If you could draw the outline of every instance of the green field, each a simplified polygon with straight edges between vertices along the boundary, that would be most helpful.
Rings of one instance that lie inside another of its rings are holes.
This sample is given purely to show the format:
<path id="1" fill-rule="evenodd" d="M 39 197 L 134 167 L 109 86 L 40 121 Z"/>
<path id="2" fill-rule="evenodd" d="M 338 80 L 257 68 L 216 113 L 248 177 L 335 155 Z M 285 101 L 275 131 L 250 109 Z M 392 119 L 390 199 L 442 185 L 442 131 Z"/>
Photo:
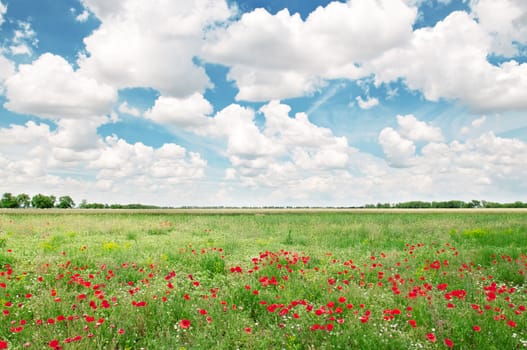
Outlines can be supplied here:
<path id="1" fill-rule="evenodd" d="M 341 349 L 511 349 L 527 347 L 527 291 L 525 279 L 527 268 L 527 212 L 478 210 L 454 211 L 395 211 L 267 210 L 134 212 L 130 211 L 20 211 L 0 212 L 0 348 L 127 349 Z"/>

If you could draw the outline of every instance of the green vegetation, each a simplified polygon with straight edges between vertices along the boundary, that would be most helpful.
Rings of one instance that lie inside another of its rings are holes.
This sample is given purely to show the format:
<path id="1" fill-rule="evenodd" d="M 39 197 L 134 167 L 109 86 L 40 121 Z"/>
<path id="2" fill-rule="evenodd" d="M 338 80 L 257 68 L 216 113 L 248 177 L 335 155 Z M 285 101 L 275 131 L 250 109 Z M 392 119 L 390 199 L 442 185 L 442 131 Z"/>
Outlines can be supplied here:
<path id="1" fill-rule="evenodd" d="M 511 203 L 501 203 L 486 201 L 474 200 L 467 202 L 456 200 L 451 200 L 447 201 L 434 201 L 430 202 L 422 201 L 414 201 L 395 203 L 396 204 L 387 203 L 367 204 L 360 207 L 349 207 L 347 208 L 386 209 L 450 209 L 495 208 L 527 208 L 527 203 L 519 201 Z M 75 203 L 70 196 L 61 196 L 57 201 L 55 196 L 38 194 L 31 198 L 26 194 L 20 194 L 15 196 L 10 193 L 5 193 L 0 201 L 0 208 L 5 208 L 9 209 L 18 208 L 29 208 L 29 207 L 41 209 L 55 208 L 68 209 L 75 207 Z M 131 210 L 142 209 L 167 209 L 169 208 L 152 205 L 138 204 L 123 204 L 89 203 L 83 199 L 77 208 L 83 209 L 127 209 Z M 194 209 L 191 207 L 185 207 L 182 209 Z M 216 209 L 223 209 L 223 207 L 213 207 Z M 299 206 L 294 209 L 300 209 Z M 268 209 L 274 207 L 267 207 Z"/>
<path id="2" fill-rule="evenodd" d="M 361 211 L 349 212 L 241 211 L 221 214 L 204 211 L 193 213 L 86 211 L 41 212 L 20 210 L 0 213 L 0 343 L 11 349 L 33 348 L 76 349 L 276 349 L 440 349 L 450 347 L 462 349 L 511 349 L 525 346 L 527 342 L 527 267 L 527 213 L 523 211 L 453 211 L 447 212 Z"/>
<path id="3" fill-rule="evenodd" d="M 394 204 L 387 203 L 369 204 L 364 207 L 367 208 L 373 208 L 386 209 L 390 208 L 407 209 L 413 209 L 422 208 L 427 209 L 432 208 L 443 209 L 480 208 L 527 208 L 527 203 L 519 201 L 508 203 L 502 203 L 487 201 L 471 200 L 473 201 L 466 202 L 459 200 L 450 200 L 448 201 L 434 201 L 430 202 L 422 201 L 416 201 L 402 202 Z"/>

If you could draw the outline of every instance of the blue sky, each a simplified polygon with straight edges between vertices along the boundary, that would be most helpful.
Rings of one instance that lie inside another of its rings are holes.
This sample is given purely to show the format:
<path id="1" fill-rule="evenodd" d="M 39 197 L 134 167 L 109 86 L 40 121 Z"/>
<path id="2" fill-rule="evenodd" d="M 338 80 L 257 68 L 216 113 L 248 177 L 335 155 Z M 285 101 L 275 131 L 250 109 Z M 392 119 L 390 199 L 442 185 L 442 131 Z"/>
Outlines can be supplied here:
<path id="1" fill-rule="evenodd" d="M 215 0 L 156 1 L 127 0 L 112 2 L 103 0 L 0 0 L 0 160 L 1 192 L 70 195 L 78 202 L 130 203 L 137 202 L 170 206 L 198 205 L 257 206 L 351 206 L 369 203 L 417 200 L 460 200 L 526 201 L 527 185 L 527 4 L 519 0 L 470 0 L 232 1 Z"/>

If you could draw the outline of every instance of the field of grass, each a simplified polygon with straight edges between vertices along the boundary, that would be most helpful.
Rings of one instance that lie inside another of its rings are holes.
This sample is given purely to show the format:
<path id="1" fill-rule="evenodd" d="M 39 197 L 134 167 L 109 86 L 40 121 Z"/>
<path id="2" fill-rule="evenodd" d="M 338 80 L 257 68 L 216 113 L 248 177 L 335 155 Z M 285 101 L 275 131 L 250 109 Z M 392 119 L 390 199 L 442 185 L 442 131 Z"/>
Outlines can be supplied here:
<path id="1" fill-rule="evenodd" d="M 513 349 L 527 347 L 527 211 L 393 211 L 307 211 L 157 212 L 73 211 L 55 212 L 5 211 L 0 213 L 0 349 L 311 349 Z"/>

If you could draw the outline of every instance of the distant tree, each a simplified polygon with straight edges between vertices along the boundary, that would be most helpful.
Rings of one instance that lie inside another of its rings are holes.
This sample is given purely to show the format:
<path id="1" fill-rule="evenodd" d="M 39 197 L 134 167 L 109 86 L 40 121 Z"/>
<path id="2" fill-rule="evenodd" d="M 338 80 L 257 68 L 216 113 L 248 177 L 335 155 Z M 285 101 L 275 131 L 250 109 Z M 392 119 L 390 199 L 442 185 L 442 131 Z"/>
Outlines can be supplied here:
<path id="1" fill-rule="evenodd" d="M 391 204 L 389 203 L 377 203 L 376 208 L 391 208 Z"/>
<path id="2" fill-rule="evenodd" d="M 47 208 L 53 208 L 56 200 L 56 197 L 51 195 L 47 196 L 42 194 L 38 194 L 34 196 L 33 196 L 31 201 L 32 207 L 42 209 Z"/>
<path id="3" fill-rule="evenodd" d="M 61 196 L 58 201 L 57 208 L 63 208 L 65 209 L 72 208 L 76 205 L 75 204 L 73 200 L 70 196 L 66 195 L 67 196 Z"/>
<path id="4" fill-rule="evenodd" d="M 466 207 L 471 208 L 478 208 L 482 207 L 482 203 L 478 200 L 473 200 L 469 202 L 466 205 Z"/>
<path id="5" fill-rule="evenodd" d="M 418 201 L 412 201 L 408 202 L 396 203 L 395 208 L 411 209 L 420 208 L 431 208 L 432 204 L 430 202 Z"/>
<path id="6" fill-rule="evenodd" d="M 26 208 L 30 207 L 31 203 L 31 199 L 29 195 L 24 193 L 20 194 L 19 193 L 16 197 L 16 202 L 17 200 L 18 207 L 22 208 Z"/>
<path id="7" fill-rule="evenodd" d="M 107 207 L 107 205 L 100 203 L 92 203 L 82 202 L 80 206 L 79 207 L 83 209 L 103 209 Z"/>
<path id="8" fill-rule="evenodd" d="M 0 207 L 5 208 L 18 208 L 18 203 L 15 196 L 14 196 L 10 193 L 4 193 L 1 200 L 0 201 Z"/>
<path id="9" fill-rule="evenodd" d="M 486 208 L 502 208 L 503 206 L 503 204 L 495 202 L 486 201 L 482 201 L 483 207 Z"/>

